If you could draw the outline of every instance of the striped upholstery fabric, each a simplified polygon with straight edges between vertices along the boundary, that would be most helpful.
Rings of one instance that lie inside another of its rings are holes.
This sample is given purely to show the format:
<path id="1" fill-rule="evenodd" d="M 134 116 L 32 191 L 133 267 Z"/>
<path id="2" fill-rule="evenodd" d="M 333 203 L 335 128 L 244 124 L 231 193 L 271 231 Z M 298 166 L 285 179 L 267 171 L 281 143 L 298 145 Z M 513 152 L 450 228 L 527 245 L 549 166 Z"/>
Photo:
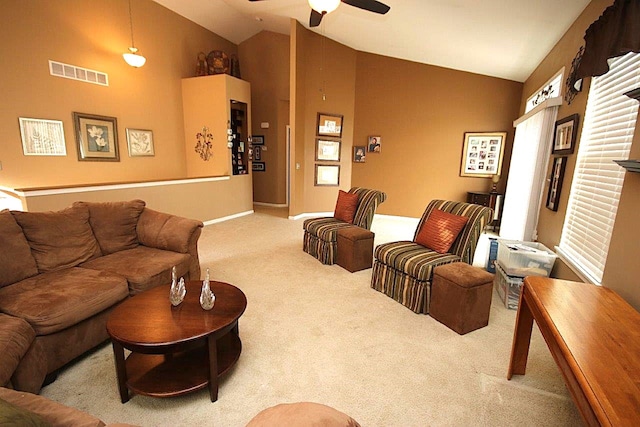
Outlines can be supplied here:
<path id="1" fill-rule="evenodd" d="M 336 263 L 337 249 L 337 232 L 339 228 L 358 226 L 366 229 L 370 229 L 373 218 L 378 205 L 386 200 L 386 194 L 382 192 L 358 187 L 353 187 L 348 192 L 358 194 L 359 198 L 358 206 L 354 217 L 354 221 L 353 225 L 332 217 L 314 218 L 305 220 L 303 224 L 304 231 L 303 250 L 316 258 L 324 264 L 330 265 Z"/>
<path id="2" fill-rule="evenodd" d="M 439 200 L 433 200 L 427 207 L 416 229 L 414 240 L 422 226 L 434 209 L 439 209 L 445 212 L 468 217 L 469 220 L 450 249 L 450 253 L 440 254 L 414 242 L 408 241 L 391 242 L 377 246 L 374 252 L 374 260 L 371 287 L 383 293 L 404 305 L 416 313 L 429 313 L 431 281 L 433 270 L 438 265 L 461 261 L 471 264 L 480 235 L 492 218 L 493 212 L 490 208 L 472 204 Z"/>

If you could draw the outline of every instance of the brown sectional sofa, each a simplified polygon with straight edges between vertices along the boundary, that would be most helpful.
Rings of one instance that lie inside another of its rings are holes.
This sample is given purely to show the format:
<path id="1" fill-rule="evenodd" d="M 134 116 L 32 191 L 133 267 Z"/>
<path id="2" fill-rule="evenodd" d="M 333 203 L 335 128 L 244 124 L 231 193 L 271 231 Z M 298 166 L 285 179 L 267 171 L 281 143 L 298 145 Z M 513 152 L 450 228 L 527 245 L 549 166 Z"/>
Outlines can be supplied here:
<path id="1" fill-rule="evenodd" d="M 200 279 L 197 243 L 203 226 L 202 222 L 153 211 L 141 199 L 125 202 L 91 203 L 77 202 L 67 209 L 56 212 L 21 212 L 4 210 L 0 212 L 0 346 L 7 349 L 0 357 L 0 386 L 9 386 L 19 390 L 38 393 L 46 375 L 52 373 L 73 359 L 107 339 L 106 322 L 110 310 L 123 299 L 164 283 L 170 283 L 172 266 L 176 266 L 177 274 L 187 279 Z"/>

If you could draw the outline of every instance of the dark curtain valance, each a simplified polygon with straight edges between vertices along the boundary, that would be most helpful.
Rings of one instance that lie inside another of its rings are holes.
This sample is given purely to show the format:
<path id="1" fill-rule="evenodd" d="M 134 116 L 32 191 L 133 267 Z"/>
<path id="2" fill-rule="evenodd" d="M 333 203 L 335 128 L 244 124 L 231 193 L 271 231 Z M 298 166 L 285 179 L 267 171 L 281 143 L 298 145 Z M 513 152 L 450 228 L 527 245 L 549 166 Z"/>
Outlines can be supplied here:
<path id="1" fill-rule="evenodd" d="M 587 30 L 584 37 L 585 44 L 583 53 L 571 82 L 571 86 L 575 86 L 575 82 L 586 77 L 600 76 L 609 71 L 608 59 L 616 57 L 632 52 L 640 53 L 640 0 L 616 0 L 613 5 L 609 6 L 603 13 Z"/>

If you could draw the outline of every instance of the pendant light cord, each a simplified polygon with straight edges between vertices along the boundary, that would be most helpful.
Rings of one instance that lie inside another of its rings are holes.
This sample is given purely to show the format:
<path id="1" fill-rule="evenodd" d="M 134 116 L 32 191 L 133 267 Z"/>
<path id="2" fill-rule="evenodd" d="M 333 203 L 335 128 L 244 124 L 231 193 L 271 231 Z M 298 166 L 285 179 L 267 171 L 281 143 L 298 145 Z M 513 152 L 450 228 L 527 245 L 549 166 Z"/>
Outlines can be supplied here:
<path id="1" fill-rule="evenodd" d="M 130 26 L 131 37 L 132 43 L 132 47 L 135 47 L 134 43 L 133 30 L 132 17 L 131 0 L 129 0 L 128 3 L 129 8 Z"/>
<path id="2" fill-rule="evenodd" d="M 326 100 L 325 85 L 324 71 L 325 49 L 325 23 L 321 22 L 321 64 L 320 68 L 321 76 L 321 86 L 320 90 L 322 94 L 322 100 L 324 101 Z"/>

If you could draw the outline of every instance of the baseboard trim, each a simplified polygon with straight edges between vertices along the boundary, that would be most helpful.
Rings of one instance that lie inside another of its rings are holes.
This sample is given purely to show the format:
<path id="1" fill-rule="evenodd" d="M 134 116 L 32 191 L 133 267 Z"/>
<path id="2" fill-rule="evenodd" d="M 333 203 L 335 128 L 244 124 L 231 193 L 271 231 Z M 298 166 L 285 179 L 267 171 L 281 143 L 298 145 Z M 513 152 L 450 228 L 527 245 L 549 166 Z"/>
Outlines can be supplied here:
<path id="1" fill-rule="evenodd" d="M 317 212 L 313 213 L 304 213 L 293 216 L 289 216 L 288 219 L 292 220 L 296 220 L 304 218 L 315 217 L 330 217 L 334 215 L 334 212 Z"/>
<path id="2" fill-rule="evenodd" d="M 259 206 L 271 207 L 276 208 L 281 208 L 288 207 L 288 204 L 278 204 L 262 202 L 255 202 L 254 200 L 253 204 Z"/>
<path id="3" fill-rule="evenodd" d="M 378 218 L 388 220 L 403 222 L 414 224 L 420 220 L 420 218 L 401 216 L 389 215 L 379 214 L 375 214 L 373 219 Z"/>
<path id="4" fill-rule="evenodd" d="M 373 219 L 377 218 L 405 222 L 415 224 L 420 218 L 409 217 L 401 216 L 387 215 L 379 214 L 375 214 Z M 303 218 L 314 217 L 322 217 L 333 216 L 335 212 L 316 212 L 314 213 L 304 213 L 293 216 L 289 216 L 288 219 L 295 220 Z"/>
<path id="5" fill-rule="evenodd" d="M 206 226 L 234 219 L 248 215 L 254 214 L 254 210 L 249 210 L 251 211 L 247 211 L 227 216 L 215 219 L 204 221 L 202 223 Z"/>

